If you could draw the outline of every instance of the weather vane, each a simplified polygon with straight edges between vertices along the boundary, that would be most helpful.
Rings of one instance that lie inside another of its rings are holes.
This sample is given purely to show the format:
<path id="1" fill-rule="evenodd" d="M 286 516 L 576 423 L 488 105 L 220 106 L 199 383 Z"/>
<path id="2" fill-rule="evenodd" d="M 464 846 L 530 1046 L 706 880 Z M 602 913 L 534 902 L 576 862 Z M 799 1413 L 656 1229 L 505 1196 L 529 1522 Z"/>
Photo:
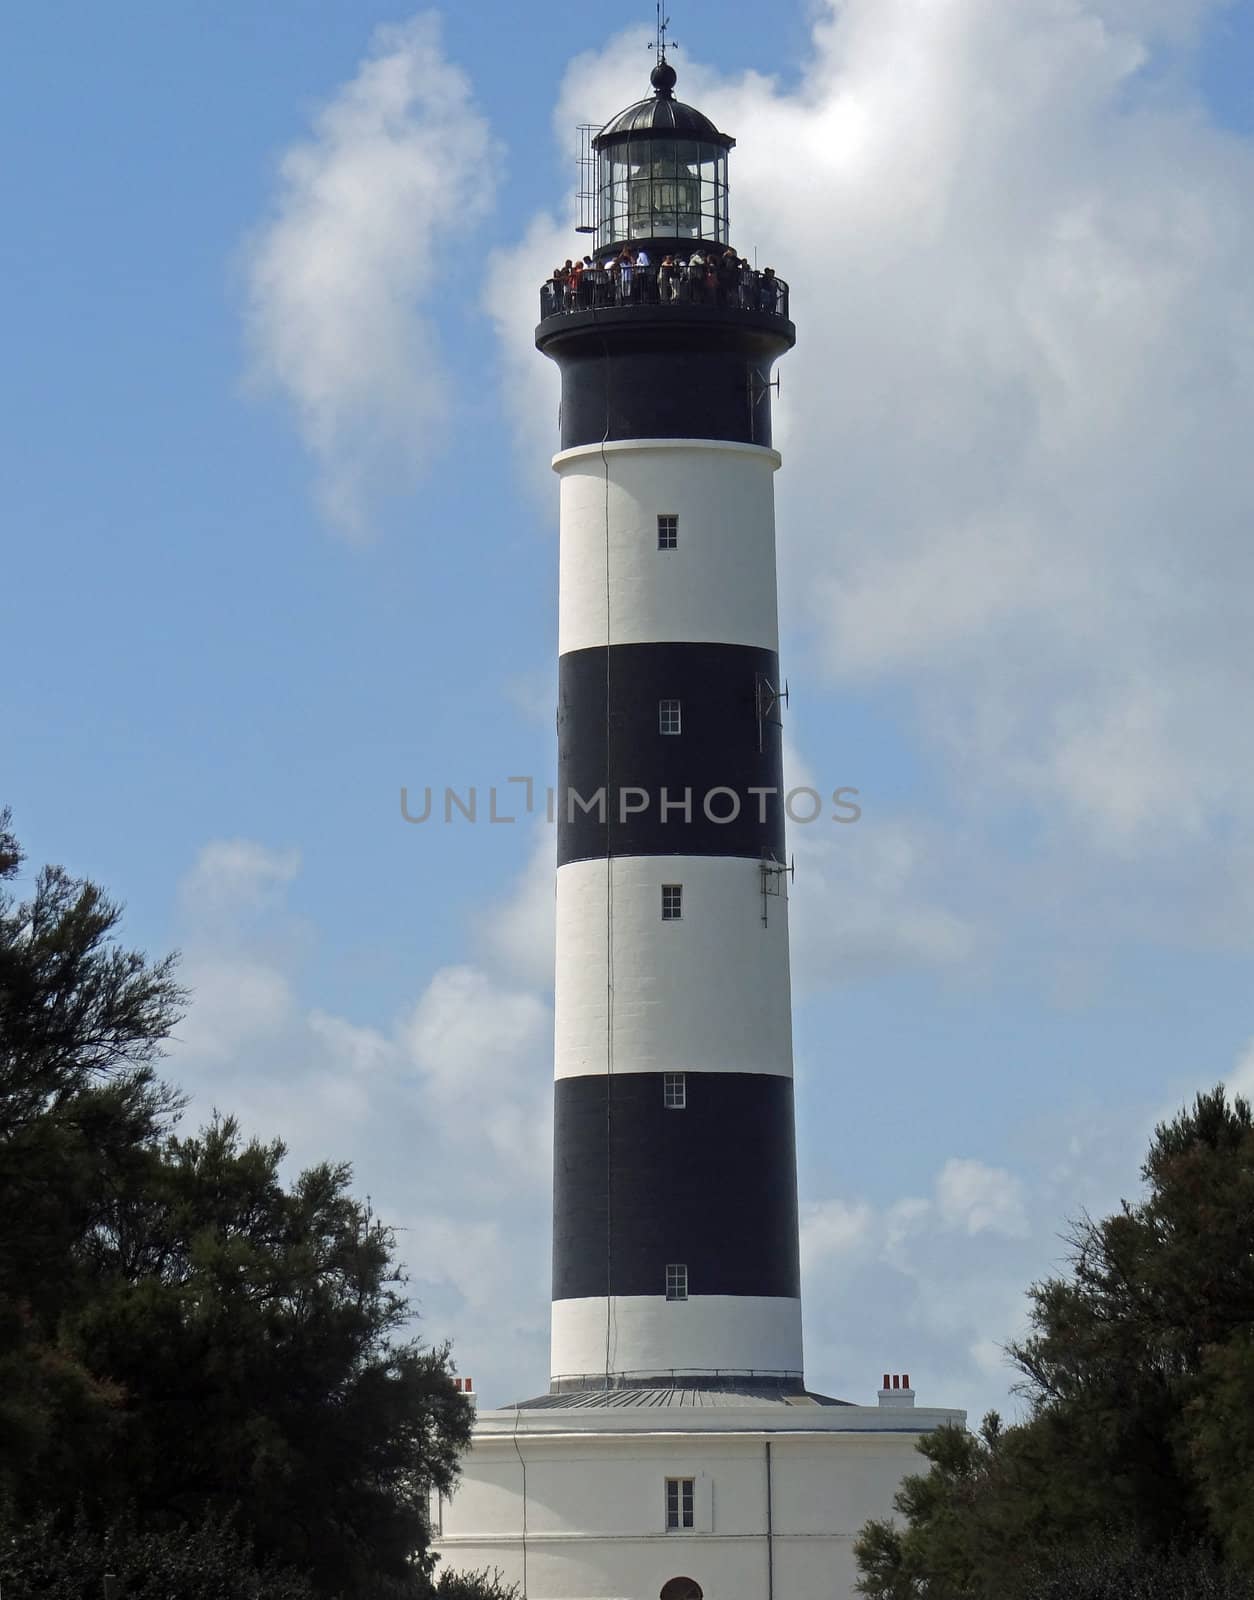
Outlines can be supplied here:
<path id="1" fill-rule="evenodd" d="M 655 50 L 658 65 L 665 63 L 667 47 L 667 32 L 670 26 L 670 18 L 663 15 L 662 0 L 656 0 L 656 25 L 655 40 L 650 43 L 648 48 Z M 675 49 L 680 48 L 677 42 L 671 41 L 670 48 Z"/>

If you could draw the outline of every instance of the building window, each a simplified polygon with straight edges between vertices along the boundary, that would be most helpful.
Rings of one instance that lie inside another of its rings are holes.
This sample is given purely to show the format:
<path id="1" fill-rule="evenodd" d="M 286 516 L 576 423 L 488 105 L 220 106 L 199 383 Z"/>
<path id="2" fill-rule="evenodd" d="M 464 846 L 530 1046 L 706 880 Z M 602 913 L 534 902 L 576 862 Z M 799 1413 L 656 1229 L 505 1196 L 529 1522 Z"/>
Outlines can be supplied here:
<path id="1" fill-rule="evenodd" d="M 658 545 L 658 550 L 671 550 L 677 548 L 678 534 L 678 516 L 674 514 L 661 514 L 657 515 Z"/>
<path id="2" fill-rule="evenodd" d="M 681 731 L 681 702 L 677 699 L 664 699 L 659 701 L 659 732 L 664 735 L 679 735 Z"/>
<path id="3" fill-rule="evenodd" d="M 665 1480 L 666 1496 L 666 1527 L 668 1531 L 691 1529 L 695 1526 L 694 1510 L 695 1504 L 695 1478 L 669 1478 Z"/>
<path id="4" fill-rule="evenodd" d="M 666 1265 L 666 1300 L 671 1301 L 681 1301 L 688 1299 L 688 1273 L 686 1264 L 678 1263 L 671 1263 Z"/>
<path id="5" fill-rule="evenodd" d="M 686 1109 L 686 1075 L 682 1073 L 664 1073 L 664 1106 L 669 1109 Z"/>
<path id="6" fill-rule="evenodd" d="M 662 920 L 679 920 L 682 916 L 682 884 L 662 884 L 661 889 L 661 912 Z"/>

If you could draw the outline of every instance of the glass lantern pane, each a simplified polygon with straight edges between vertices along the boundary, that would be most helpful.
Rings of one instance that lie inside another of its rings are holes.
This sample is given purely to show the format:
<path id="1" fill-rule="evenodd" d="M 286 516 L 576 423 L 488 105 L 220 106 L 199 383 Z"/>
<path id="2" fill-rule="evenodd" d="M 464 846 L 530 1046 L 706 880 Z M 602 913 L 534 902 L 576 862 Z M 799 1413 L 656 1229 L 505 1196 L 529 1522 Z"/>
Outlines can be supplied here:
<path id="1" fill-rule="evenodd" d="M 678 164 L 678 148 L 675 141 L 662 140 L 654 142 L 651 155 L 651 166 L 655 179 L 672 178 L 676 175 Z"/>
<path id="2" fill-rule="evenodd" d="M 728 237 L 726 173 L 727 152 L 708 142 L 676 138 L 649 140 L 634 138 L 627 143 L 598 153 L 598 246 L 647 238 L 706 239 L 726 244 Z"/>

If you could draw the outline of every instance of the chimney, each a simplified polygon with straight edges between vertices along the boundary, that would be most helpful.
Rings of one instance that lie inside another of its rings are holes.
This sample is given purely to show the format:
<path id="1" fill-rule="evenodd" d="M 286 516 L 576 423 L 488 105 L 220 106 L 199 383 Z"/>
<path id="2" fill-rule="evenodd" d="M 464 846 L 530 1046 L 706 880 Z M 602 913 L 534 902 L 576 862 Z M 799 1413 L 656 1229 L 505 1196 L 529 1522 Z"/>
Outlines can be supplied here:
<path id="1" fill-rule="evenodd" d="M 910 1386 L 909 1374 L 896 1374 L 884 1373 L 883 1378 L 883 1386 L 878 1393 L 878 1403 L 881 1408 L 900 1409 L 914 1408 L 915 1400 L 915 1392 Z"/>
<path id="2" fill-rule="evenodd" d="M 465 1396 L 473 1407 L 477 1407 L 478 1394 L 474 1391 L 472 1378 L 468 1377 L 463 1378 L 455 1376 L 452 1381 L 454 1389 Z"/>

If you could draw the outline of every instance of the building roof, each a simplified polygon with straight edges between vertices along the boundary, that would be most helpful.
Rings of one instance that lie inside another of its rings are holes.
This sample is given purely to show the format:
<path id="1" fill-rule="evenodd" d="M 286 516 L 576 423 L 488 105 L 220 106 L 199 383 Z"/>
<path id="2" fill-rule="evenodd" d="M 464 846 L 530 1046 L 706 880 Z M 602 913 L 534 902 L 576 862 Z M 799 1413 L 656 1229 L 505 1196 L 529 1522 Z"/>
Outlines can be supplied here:
<path id="1" fill-rule="evenodd" d="M 814 1393 L 785 1393 L 777 1386 L 746 1386 L 732 1390 L 716 1388 L 672 1386 L 653 1388 L 584 1389 L 554 1394 L 546 1394 L 500 1408 L 517 1411 L 697 1407 L 725 1409 L 759 1409 L 766 1404 L 783 1407 L 848 1406 L 853 1403 Z"/>
<path id="2" fill-rule="evenodd" d="M 692 106 L 674 99 L 672 93 L 675 77 L 674 68 L 664 62 L 654 69 L 651 79 L 655 87 L 655 94 L 630 105 L 603 127 L 594 140 L 595 145 L 627 135 L 650 137 L 674 137 L 707 141 L 729 148 L 735 143 L 734 139 L 720 132 L 708 117 Z"/>

